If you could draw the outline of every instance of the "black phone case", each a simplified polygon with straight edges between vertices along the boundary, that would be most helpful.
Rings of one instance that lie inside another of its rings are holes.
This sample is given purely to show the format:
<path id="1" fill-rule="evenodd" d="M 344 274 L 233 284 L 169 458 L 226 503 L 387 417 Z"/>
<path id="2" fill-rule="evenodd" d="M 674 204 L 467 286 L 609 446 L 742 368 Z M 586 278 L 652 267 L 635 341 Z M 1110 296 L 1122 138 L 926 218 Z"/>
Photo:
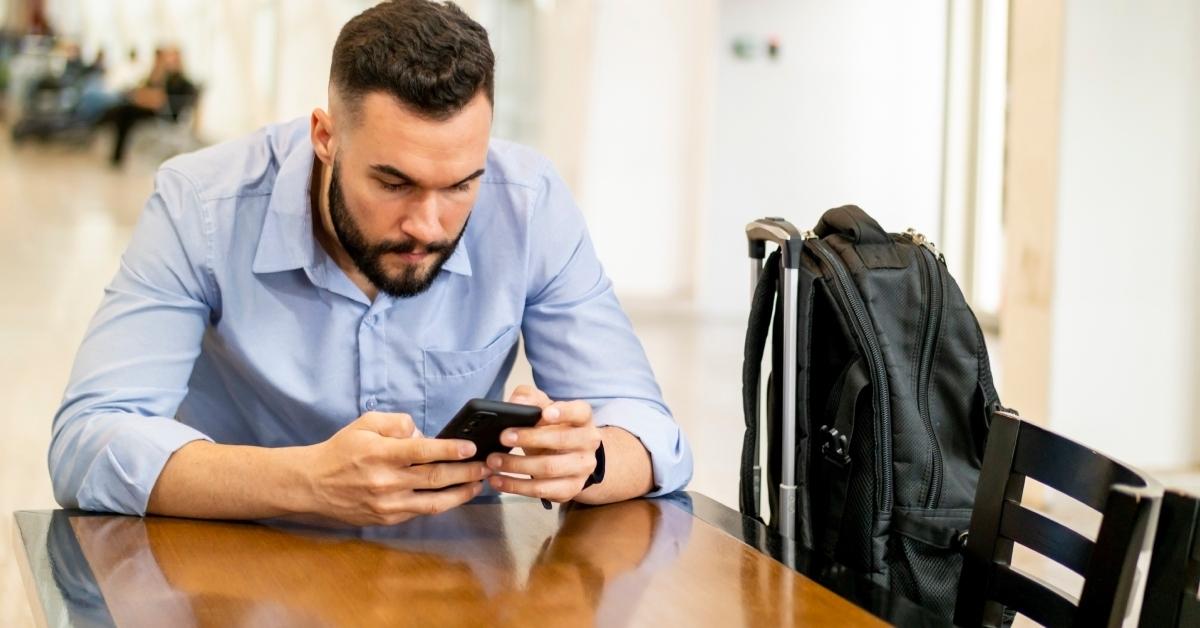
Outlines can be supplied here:
<path id="1" fill-rule="evenodd" d="M 500 435 L 503 430 L 514 427 L 531 427 L 537 424 L 541 416 L 541 409 L 535 406 L 480 399 L 469 400 L 436 437 L 469 440 L 475 443 L 477 451 L 468 461 L 484 461 L 491 453 L 508 453 L 512 448 L 500 443 Z"/>

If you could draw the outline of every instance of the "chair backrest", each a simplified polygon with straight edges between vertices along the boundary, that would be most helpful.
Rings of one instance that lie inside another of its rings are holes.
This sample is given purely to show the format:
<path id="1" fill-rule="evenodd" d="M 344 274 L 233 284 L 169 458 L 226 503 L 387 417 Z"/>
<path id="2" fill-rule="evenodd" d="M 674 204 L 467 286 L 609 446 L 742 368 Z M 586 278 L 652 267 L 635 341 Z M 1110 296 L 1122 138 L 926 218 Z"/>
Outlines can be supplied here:
<path id="1" fill-rule="evenodd" d="M 1197 595 L 1200 588 L 1200 499 L 1179 492 L 1169 491 L 1164 496 L 1160 511 L 1139 623 L 1140 626 L 1163 628 L 1179 626 L 1200 626 L 1200 600 Z"/>
<path id="2" fill-rule="evenodd" d="M 1125 616 L 1134 582 L 1137 558 L 1143 548 L 1161 497 L 1161 489 L 1152 479 L 1087 447 L 1002 411 L 994 414 L 987 442 L 967 541 L 954 622 L 962 626 L 1001 625 L 1005 607 L 1047 626 L 1118 626 Z M 1026 476 L 1082 502 L 1104 516 L 1095 541 L 1020 504 Z M 1020 544 L 1068 568 L 1085 578 L 1079 599 L 1011 566 L 1013 543 Z"/>

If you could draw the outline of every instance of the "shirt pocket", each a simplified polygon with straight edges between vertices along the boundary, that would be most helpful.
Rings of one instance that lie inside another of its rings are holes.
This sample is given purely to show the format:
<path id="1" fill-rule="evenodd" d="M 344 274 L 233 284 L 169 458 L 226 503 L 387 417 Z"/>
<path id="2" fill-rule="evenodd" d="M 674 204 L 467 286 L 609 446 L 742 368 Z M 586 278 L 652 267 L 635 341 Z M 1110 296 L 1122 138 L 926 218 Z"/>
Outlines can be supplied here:
<path id="1" fill-rule="evenodd" d="M 504 382 L 515 358 L 520 328 L 514 325 L 506 328 L 484 348 L 473 350 L 423 350 L 423 360 L 425 379 L 425 416 L 421 430 L 428 435 L 436 435 L 468 399 L 480 397 L 497 397 L 502 394 Z"/>

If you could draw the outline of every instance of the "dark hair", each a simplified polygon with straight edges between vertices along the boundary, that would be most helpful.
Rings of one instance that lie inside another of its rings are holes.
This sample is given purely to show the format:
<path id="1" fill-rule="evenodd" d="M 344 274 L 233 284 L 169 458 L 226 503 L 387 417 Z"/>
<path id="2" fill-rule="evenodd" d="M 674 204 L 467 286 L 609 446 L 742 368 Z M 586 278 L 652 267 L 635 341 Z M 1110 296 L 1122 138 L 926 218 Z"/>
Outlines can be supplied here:
<path id="1" fill-rule="evenodd" d="M 494 56 L 485 29 L 451 2 L 438 3 L 425 0 L 390 0 L 368 9 L 345 24 L 339 34 L 333 50 L 330 81 L 353 116 L 357 116 L 362 96 L 369 92 L 380 91 L 390 94 L 419 114 L 437 120 L 443 120 L 457 114 L 481 89 L 494 104 Z"/>

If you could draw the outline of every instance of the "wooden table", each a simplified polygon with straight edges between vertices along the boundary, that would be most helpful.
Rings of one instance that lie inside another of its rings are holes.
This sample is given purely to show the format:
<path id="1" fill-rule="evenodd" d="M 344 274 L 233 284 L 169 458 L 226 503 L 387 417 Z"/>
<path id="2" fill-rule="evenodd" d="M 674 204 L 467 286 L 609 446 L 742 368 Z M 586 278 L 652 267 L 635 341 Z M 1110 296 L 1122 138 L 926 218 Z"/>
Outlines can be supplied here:
<path id="1" fill-rule="evenodd" d="M 759 524 L 695 492 L 605 506 L 544 509 L 536 500 L 486 498 L 449 512 L 387 528 L 328 528 L 278 522 L 248 523 L 104 515 L 74 511 L 19 511 L 14 529 L 27 592 L 39 623 L 51 626 L 287 625 L 292 626 L 643 626 L 874 626 L 886 623 L 937 625 L 942 623 L 930 613 L 851 573 L 824 569 L 814 580 L 803 573 L 809 561 L 801 554 L 782 555 L 783 544 Z"/>

